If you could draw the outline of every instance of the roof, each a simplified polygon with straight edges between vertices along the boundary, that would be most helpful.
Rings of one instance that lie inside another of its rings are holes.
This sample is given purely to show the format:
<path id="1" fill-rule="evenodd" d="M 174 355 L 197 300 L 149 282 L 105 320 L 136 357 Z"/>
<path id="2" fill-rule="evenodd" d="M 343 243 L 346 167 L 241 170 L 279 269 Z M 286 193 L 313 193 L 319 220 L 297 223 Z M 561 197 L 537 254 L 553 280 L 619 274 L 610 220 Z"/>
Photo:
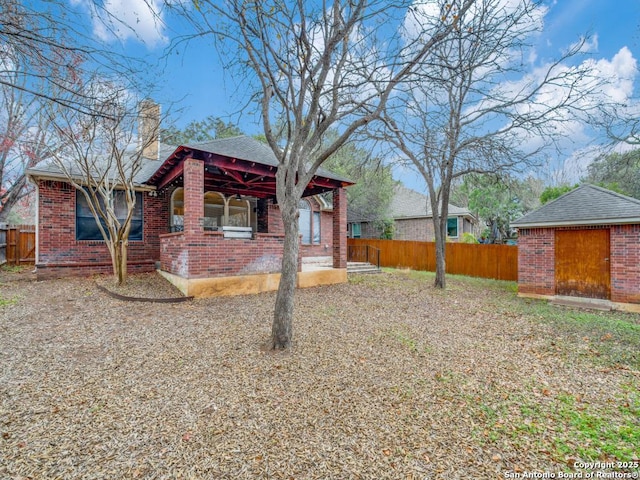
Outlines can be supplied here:
<path id="1" fill-rule="evenodd" d="M 66 176 L 59 164 L 52 159 L 48 159 L 38 163 L 33 167 L 26 170 L 26 175 L 34 177 L 45 177 L 64 180 Z M 144 185 L 147 180 L 152 176 L 161 164 L 157 159 L 147 158 L 143 157 L 141 160 L 141 166 L 134 176 L 133 180 L 135 186 L 139 187 Z M 84 176 L 75 162 L 70 160 L 66 163 L 66 167 L 72 176 L 81 180 Z M 159 153 L 159 158 L 165 158 L 171 154 L 176 147 L 163 144 L 160 144 Z M 132 153 L 127 160 L 132 160 L 134 156 Z"/>
<path id="2" fill-rule="evenodd" d="M 520 228 L 580 225 L 595 225 L 640 223 L 640 200 L 617 193 L 603 188 L 588 184 L 584 184 L 516 220 L 510 225 Z"/>
<path id="3" fill-rule="evenodd" d="M 244 179 L 249 172 L 260 179 L 263 187 L 273 184 L 273 188 L 263 188 L 264 191 L 258 192 L 258 196 L 275 196 L 275 180 L 269 182 L 274 176 L 279 163 L 272 150 L 265 144 L 251 137 L 239 136 L 177 146 L 160 144 L 159 153 L 159 160 L 155 159 L 143 158 L 141 167 L 134 177 L 134 184 L 138 187 L 161 187 L 166 185 L 166 175 L 181 176 L 180 163 L 188 156 L 201 159 L 214 165 L 224 164 L 224 176 L 235 171 L 245 172 Z M 329 190 L 338 186 L 347 186 L 354 183 L 350 180 L 324 169 L 318 169 L 306 193 L 314 194 Z M 60 166 L 52 161 L 40 163 L 26 172 L 28 176 L 62 179 L 66 178 Z M 244 191 L 250 182 L 242 182 L 240 175 L 226 177 L 227 183 L 232 177 L 236 179 L 238 184 L 228 185 L 229 190 L 235 192 Z M 72 162 L 68 162 L 72 175 L 81 179 L 83 175 Z M 222 159 L 230 160 L 231 166 L 228 162 L 224 163 Z M 259 186 L 254 179 L 253 187 Z"/>
<path id="4" fill-rule="evenodd" d="M 232 158 L 255 162 L 264 165 L 278 167 L 279 163 L 271 148 L 266 144 L 251 137 L 243 135 L 183 145 L 186 148 L 203 151 Z M 337 180 L 353 183 L 350 179 L 343 177 L 320 167 L 317 171 L 317 175 Z M 160 158 L 166 158 L 166 156 Z"/>
<path id="5" fill-rule="evenodd" d="M 429 200 L 429 197 L 402 185 L 396 185 L 394 188 L 394 194 L 390 203 L 389 210 L 389 216 L 394 219 L 427 217 L 428 218 L 433 217 Z M 451 216 L 472 216 L 470 210 L 456 206 L 448 203 L 448 214 Z"/>

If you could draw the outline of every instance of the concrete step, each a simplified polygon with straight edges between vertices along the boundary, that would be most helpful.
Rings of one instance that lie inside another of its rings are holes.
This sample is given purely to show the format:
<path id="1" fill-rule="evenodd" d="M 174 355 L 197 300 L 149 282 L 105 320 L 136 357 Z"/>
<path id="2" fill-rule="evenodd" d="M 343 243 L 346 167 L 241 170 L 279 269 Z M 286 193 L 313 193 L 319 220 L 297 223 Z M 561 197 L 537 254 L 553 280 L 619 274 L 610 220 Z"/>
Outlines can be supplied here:
<path id="1" fill-rule="evenodd" d="M 368 263 L 362 262 L 349 262 L 347 265 L 347 273 L 359 274 L 370 273 L 381 273 L 381 270 L 376 266 Z"/>
<path id="2" fill-rule="evenodd" d="M 609 311 L 614 308 L 609 300 L 579 297 L 561 296 L 556 296 L 549 302 L 554 305 L 564 306 L 578 308 L 595 309 L 593 310 Z"/>

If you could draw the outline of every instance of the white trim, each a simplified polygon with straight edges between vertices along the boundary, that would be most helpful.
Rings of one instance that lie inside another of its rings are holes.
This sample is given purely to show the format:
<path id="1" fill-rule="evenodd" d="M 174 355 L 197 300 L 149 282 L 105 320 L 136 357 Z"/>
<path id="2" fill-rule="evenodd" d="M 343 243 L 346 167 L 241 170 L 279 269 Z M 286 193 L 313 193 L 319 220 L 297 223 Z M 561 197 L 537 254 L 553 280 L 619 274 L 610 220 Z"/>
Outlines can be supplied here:
<path id="1" fill-rule="evenodd" d="M 39 265 L 39 186 L 37 182 L 35 182 L 36 201 L 35 212 L 35 265 Z"/>
<path id="2" fill-rule="evenodd" d="M 544 228 L 570 226 L 586 226 L 609 225 L 640 224 L 640 217 L 633 218 L 613 219 L 591 220 L 580 220 L 570 221 L 550 222 L 520 223 L 516 224 L 512 223 L 511 226 L 518 229 L 527 228 Z"/>

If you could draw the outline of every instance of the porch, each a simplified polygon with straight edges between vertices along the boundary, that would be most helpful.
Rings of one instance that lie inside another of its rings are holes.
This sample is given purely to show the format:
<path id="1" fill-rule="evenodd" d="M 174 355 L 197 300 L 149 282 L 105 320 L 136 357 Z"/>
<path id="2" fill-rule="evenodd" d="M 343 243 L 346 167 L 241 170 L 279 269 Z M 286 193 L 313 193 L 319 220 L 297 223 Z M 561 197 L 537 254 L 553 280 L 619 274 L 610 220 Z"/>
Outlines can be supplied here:
<path id="1" fill-rule="evenodd" d="M 199 297 L 255 293 L 278 289 L 284 244 L 284 230 L 275 196 L 275 176 L 278 164 L 269 148 L 247 137 L 210 142 L 199 147 L 179 147 L 152 176 L 149 183 L 157 187 L 154 193 L 167 202 L 169 233 L 160 234 L 159 272 L 187 295 Z M 315 177 L 306 188 L 301 207 L 301 233 L 298 263 L 298 288 L 347 282 L 346 215 L 346 198 L 344 188 L 352 182 L 324 173 Z M 303 261 L 306 256 L 315 256 L 320 252 L 330 260 L 330 265 L 321 268 Z M 329 206 L 319 195 L 331 193 Z M 234 152 L 251 158 L 238 158 Z"/>

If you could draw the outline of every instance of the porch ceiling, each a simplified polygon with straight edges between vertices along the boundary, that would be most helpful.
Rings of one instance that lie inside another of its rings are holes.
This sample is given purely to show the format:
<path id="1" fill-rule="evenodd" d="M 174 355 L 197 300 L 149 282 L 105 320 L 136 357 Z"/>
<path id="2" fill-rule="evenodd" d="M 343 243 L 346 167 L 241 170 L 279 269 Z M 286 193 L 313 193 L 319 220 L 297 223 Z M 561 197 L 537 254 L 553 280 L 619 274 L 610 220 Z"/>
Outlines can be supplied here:
<path id="1" fill-rule="evenodd" d="M 276 178 L 277 166 L 254 161 L 229 157 L 188 147 L 180 146 L 174 152 L 161 166 L 146 183 L 153 185 L 160 189 L 172 184 L 182 185 L 183 166 L 185 158 L 192 158 L 204 161 L 205 175 L 204 186 L 206 190 L 212 190 L 227 194 L 238 194 L 260 198 L 276 198 Z M 306 188 L 303 196 L 315 195 L 342 187 L 351 186 L 352 182 L 316 175 Z"/>

